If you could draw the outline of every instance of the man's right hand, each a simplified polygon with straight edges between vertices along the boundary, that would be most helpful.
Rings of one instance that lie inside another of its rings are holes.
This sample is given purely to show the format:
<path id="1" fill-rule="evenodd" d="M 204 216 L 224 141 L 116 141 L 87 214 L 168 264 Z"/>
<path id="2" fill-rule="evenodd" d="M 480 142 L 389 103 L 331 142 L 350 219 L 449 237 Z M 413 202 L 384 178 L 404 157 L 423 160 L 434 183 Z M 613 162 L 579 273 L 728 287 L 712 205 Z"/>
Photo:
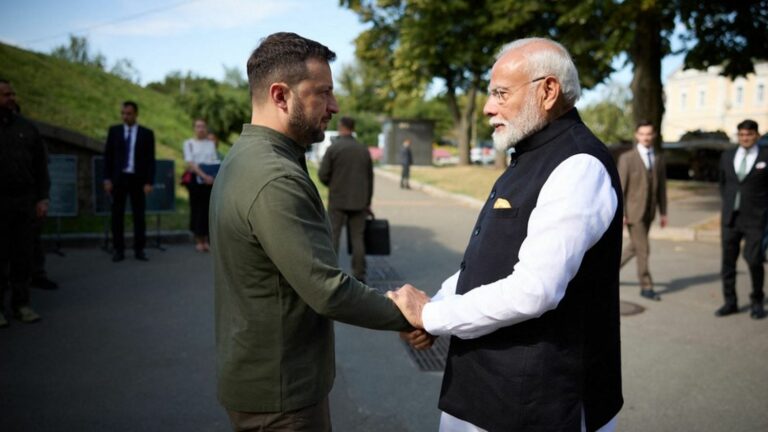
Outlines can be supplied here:
<path id="1" fill-rule="evenodd" d="M 104 180 L 103 184 L 104 190 L 107 194 L 111 194 L 113 187 L 113 185 L 111 181 L 109 180 Z"/>
<path id="2" fill-rule="evenodd" d="M 432 335 L 428 333 L 424 330 L 418 329 L 410 331 L 406 331 L 400 332 L 401 339 L 405 341 L 415 349 L 418 350 L 425 350 L 430 348 L 433 344 L 437 337 Z"/>
<path id="3" fill-rule="evenodd" d="M 385 294 L 394 302 L 411 325 L 417 329 L 423 329 L 423 324 L 421 314 L 424 305 L 429 302 L 430 298 L 422 291 L 409 284 L 406 284 L 396 291 L 389 291 Z"/>

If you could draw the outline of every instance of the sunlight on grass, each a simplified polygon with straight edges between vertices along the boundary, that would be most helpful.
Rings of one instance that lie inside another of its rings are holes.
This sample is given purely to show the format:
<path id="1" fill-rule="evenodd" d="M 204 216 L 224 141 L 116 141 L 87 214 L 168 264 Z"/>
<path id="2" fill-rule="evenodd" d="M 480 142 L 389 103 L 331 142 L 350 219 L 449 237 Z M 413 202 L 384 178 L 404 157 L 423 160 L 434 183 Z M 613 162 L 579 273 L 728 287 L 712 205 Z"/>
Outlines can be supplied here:
<path id="1" fill-rule="evenodd" d="M 470 166 L 444 166 L 440 167 L 416 166 L 411 166 L 411 179 L 447 191 L 472 197 L 483 201 L 487 196 L 495 182 L 504 170 L 489 166 L 482 166 L 472 165 Z M 401 168 L 397 166 L 387 166 L 383 169 L 399 174 Z"/>

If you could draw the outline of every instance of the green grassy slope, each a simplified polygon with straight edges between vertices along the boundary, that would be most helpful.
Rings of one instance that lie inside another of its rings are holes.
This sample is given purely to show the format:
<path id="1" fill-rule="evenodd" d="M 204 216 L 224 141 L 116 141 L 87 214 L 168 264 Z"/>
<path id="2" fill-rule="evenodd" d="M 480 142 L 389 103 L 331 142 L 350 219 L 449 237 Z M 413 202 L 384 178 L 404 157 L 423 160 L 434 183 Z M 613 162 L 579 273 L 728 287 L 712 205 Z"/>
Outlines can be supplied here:
<path id="1" fill-rule="evenodd" d="M 0 43 L 0 76 L 11 81 L 17 93 L 20 105 L 25 116 L 70 129 L 100 140 L 106 139 L 107 127 L 120 122 L 120 103 L 125 100 L 134 100 L 140 105 L 139 123 L 155 131 L 158 147 L 158 158 L 180 159 L 182 141 L 192 135 L 192 124 L 188 116 L 175 102 L 172 97 L 136 85 L 93 67 L 75 64 L 46 55 L 23 50 Z"/>

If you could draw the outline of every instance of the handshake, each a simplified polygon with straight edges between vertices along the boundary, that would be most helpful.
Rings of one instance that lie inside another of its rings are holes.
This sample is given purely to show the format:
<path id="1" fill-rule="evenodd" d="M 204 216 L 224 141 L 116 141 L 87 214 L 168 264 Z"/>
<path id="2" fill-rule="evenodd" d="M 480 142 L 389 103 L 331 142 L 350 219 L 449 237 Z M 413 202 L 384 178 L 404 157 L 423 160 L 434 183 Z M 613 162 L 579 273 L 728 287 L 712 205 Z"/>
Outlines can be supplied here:
<path id="1" fill-rule="evenodd" d="M 394 302 L 404 316 L 414 328 L 413 330 L 401 332 L 399 336 L 417 350 L 424 350 L 430 348 L 437 337 L 425 332 L 422 320 L 422 312 L 424 305 L 430 301 L 430 297 L 424 292 L 409 284 L 405 284 L 396 291 L 388 291 L 385 295 Z"/>

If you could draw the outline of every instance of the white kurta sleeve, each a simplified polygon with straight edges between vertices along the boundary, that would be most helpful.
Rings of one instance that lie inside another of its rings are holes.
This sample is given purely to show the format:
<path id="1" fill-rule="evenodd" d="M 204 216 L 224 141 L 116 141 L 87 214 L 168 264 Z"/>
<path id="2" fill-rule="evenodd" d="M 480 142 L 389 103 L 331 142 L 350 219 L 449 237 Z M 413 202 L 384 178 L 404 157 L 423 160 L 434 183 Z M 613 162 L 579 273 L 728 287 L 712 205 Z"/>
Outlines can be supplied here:
<path id="1" fill-rule="evenodd" d="M 571 279 L 576 275 L 586 251 L 596 244 L 607 230 L 617 210 L 618 198 L 611 184 L 610 176 L 601 162 L 591 155 L 577 154 L 563 161 L 550 175 L 543 186 L 528 222 L 528 233 L 519 250 L 519 260 L 511 275 L 489 284 L 475 288 L 463 295 L 454 294 L 459 273 L 453 275 L 453 293 L 439 291 L 440 297 L 425 305 L 421 316 L 426 330 L 433 335 L 453 335 L 465 339 L 480 337 L 501 328 L 537 317 L 557 307 Z"/>

